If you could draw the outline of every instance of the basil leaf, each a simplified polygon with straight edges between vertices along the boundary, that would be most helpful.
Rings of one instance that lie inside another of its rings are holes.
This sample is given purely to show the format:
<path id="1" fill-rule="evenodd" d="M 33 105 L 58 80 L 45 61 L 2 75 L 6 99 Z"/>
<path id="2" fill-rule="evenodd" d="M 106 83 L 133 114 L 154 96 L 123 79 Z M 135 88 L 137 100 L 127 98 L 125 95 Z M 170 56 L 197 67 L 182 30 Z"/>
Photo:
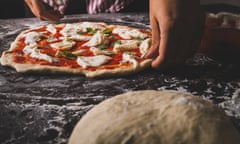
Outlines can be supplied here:
<path id="1" fill-rule="evenodd" d="M 121 40 L 116 40 L 118 41 L 113 42 L 113 46 L 117 44 L 120 44 L 118 45 L 122 44 Z"/>
<path id="2" fill-rule="evenodd" d="M 93 31 L 93 29 L 89 27 L 85 28 L 87 29 L 87 32 L 89 32 Z"/>
<path id="3" fill-rule="evenodd" d="M 96 33 L 97 31 L 97 30 L 90 27 L 85 28 L 87 29 L 87 33 L 92 34 Z"/>
<path id="4" fill-rule="evenodd" d="M 112 32 L 113 31 L 109 29 L 105 29 L 104 31 L 103 29 L 103 34 L 111 34 Z"/>
<path id="5" fill-rule="evenodd" d="M 84 33 L 80 31 L 77 31 L 77 35 L 78 34 L 80 35 Z"/>
<path id="6" fill-rule="evenodd" d="M 68 59 L 72 60 L 77 58 L 77 56 L 73 54 L 69 51 L 63 51 L 59 54 L 62 56 L 66 57 Z"/>

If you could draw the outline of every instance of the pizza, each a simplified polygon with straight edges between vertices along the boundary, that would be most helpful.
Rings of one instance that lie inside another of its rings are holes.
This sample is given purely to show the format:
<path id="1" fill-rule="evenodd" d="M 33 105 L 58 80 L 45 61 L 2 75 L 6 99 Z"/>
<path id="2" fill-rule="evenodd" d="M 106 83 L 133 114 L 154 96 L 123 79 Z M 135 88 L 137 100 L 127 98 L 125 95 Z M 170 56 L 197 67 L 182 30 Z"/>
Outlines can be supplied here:
<path id="1" fill-rule="evenodd" d="M 3 52 L 0 60 L 2 65 L 15 68 L 17 72 L 34 72 L 61 73 L 82 74 L 87 77 L 108 76 L 122 75 L 134 73 L 144 69 L 150 66 L 152 60 L 143 58 L 150 48 L 152 39 L 150 30 L 120 25 L 115 25 L 99 22 L 90 22 L 84 21 L 84 22 L 53 24 L 51 24 L 42 26 L 24 31 L 19 34 L 11 45 L 9 49 Z"/>

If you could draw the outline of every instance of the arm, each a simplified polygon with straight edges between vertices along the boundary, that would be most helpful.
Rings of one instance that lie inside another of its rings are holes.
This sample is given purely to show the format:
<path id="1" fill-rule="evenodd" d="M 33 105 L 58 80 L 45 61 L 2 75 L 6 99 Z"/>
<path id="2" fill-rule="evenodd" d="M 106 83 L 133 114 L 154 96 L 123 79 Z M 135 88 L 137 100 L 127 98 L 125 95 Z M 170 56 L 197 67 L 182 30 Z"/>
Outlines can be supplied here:
<path id="1" fill-rule="evenodd" d="M 153 35 L 152 46 L 149 52 L 146 57 L 155 59 L 152 63 L 152 67 L 156 68 L 163 69 L 176 66 L 181 64 L 195 52 L 199 46 L 201 38 L 203 32 L 204 22 L 204 15 L 200 8 L 200 4 L 199 0 L 150 0 L 150 21 Z"/>
<path id="2" fill-rule="evenodd" d="M 59 11 L 56 10 L 52 10 L 54 9 L 47 7 L 47 5 L 40 0 L 25 0 L 26 3 L 29 7 L 34 15 L 38 18 L 42 20 L 58 20 L 62 18 L 63 17 L 63 13 L 62 15 Z"/>

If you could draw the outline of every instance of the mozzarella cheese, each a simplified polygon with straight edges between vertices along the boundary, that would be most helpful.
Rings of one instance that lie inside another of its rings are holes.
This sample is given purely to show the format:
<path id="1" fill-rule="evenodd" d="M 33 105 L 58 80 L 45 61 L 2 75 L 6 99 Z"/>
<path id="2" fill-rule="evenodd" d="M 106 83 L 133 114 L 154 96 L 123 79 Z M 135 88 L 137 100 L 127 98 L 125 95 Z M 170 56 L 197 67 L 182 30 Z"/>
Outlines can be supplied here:
<path id="1" fill-rule="evenodd" d="M 23 52 L 26 54 L 28 54 L 33 58 L 44 60 L 45 60 L 51 63 L 53 62 L 57 62 L 59 60 L 57 59 L 52 57 L 46 54 L 41 53 L 41 51 L 36 44 L 30 44 L 32 45 L 28 45 L 24 47 Z"/>
<path id="2" fill-rule="evenodd" d="M 106 43 L 106 39 L 107 40 L 105 35 L 99 31 L 97 31 L 90 40 L 83 45 L 83 46 L 87 46 L 92 47 L 97 46 L 101 44 Z"/>
<path id="3" fill-rule="evenodd" d="M 135 60 L 134 56 L 130 55 L 130 54 L 125 52 L 124 54 L 123 52 L 122 59 L 122 63 L 124 63 L 128 62 L 132 63 L 134 68 L 137 68 L 139 64 L 138 63 L 136 59 Z"/>
<path id="4" fill-rule="evenodd" d="M 111 57 L 103 55 L 98 55 L 96 56 L 86 57 L 82 56 L 78 56 L 77 58 L 77 62 L 80 66 L 84 68 L 91 67 L 97 67 L 102 65 L 105 64 L 111 60 Z"/>
<path id="5" fill-rule="evenodd" d="M 147 53 L 151 46 L 151 40 L 153 39 L 150 38 L 148 38 L 143 41 L 141 43 L 139 47 L 141 55 L 143 56 L 141 57 L 145 56 L 146 52 Z"/>
<path id="6" fill-rule="evenodd" d="M 139 47 L 140 41 L 136 40 L 120 40 L 119 42 L 121 43 L 115 43 L 114 46 L 114 50 L 115 52 L 122 51 L 126 51 L 134 49 L 137 49 Z"/>
<path id="7" fill-rule="evenodd" d="M 68 50 L 72 48 L 76 45 L 76 42 L 71 40 L 65 40 L 67 39 L 64 40 L 60 42 L 50 44 L 51 47 L 56 49 L 63 50 Z"/>
<path id="8" fill-rule="evenodd" d="M 58 62 L 58 59 L 52 57 L 46 54 L 41 53 L 40 50 L 36 49 L 30 54 L 31 57 L 43 60 L 45 60 L 51 63 L 56 62 Z"/>
<path id="9" fill-rule="evenodd" d="M 75 55 L 80 55 L 86 52 L 88 50 L 82 49 L 78 50 L 76 50 L 71 53 Z"/>
<path id="10" fill-rule="evenodd" d="M 70 39 L 78 41 L 87 41 L 91 39 L 92 37 L 93 36 L 88 36 L 82 35 L 76 34 L 78 35 L 73 35 L 69 37 Z"/>
<path id="11" fill-rule="evenodd" d="M 90 28 L 94 29 L 95 30 L 99 30 L 101 31 L 105 29 L 105 26 L 103 24 L 97 23 L 85 22 L 81 22 L 83 23 L 73 24 L 66 24 L 65 27 L 59 32 L 65 37 L 72 37 L 74 40 L 75 38 L 78 39 L 79 32 L 87 32 L 87 29 Z M 80 39 L 81 41 L 81 38 Z"/>
<path id="12" fill-rule="evenodd" d="M 56 34 L 57 33 L 57 29 L 55 28 L 53 24 L 49 24 L 48 26 L 47 24 L 47 29 L 46 30 L 53 34 Z"/>
<path id="13" fill-rule="evenodd" d="M 78 25 L 68 24 L 64 25 L 66 26 L 59 32 L 65 37 L 69 37 L 73 36 L 78 35 L 78 32 L 82 30 L 76 26 Z"/>
<path id="14" fill-rule="evenodd" d="M 101 31 L 105 29 L 105 25 L 101 23 L 97 23 L 87 22 L 83 22 L 79 24 L 79 29 L 80 27 L 82 31 L 85 32 L 87 31 L 87 28 L 91 28 L 95 30 L 100 30 Z"/>
<path id="15" fill-rule="evenodd" d="M 117 34 L 121 37 L 125 39 L 137 38 L 144 39 L 148 37 L 148 35 L 144 33 L 137 29 L 132 29 L 128 27 L 123 27 L 119 26 L 115 28 L 114 28 L 112 32 L 112 33 Z"/>
<path id="16" fill-rule="evenodd" d="M 105 49 L 103 50 L 99 48 L 95 47 L 91 47 L 90 49 L 94 54 L 95 55 L 114 55 L 115 53 L 113 51 Z"/>
<path id="17" fill-rule="evenodd" d="M 27 54 L 31 54 L 34 50 L 35 49 L 39 48 L 38 47 L 38 45 L 36 44 L 29 44 L 31 45 L 26 45 L 23 50 L 24 53 Z"/>
<path id="18" fill-rule="evenodd" d="M 25 39 L 25 43 L 28 44 L 32 44 L 37 42 L 41 40 L 42 34 L 38 32 L 29 32 L 25 34 L 24 35 Z"/>

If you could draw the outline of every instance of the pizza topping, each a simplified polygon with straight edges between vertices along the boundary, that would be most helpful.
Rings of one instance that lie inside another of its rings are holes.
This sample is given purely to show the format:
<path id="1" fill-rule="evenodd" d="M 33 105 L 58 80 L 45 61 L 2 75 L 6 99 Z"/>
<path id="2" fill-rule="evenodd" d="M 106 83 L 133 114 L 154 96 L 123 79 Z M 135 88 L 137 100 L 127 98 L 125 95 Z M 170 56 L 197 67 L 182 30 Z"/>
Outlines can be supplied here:
<path id="1" fill-rule="evenodd" d="M 56 62 L 58 62 L 58 59 L 52 57 L 46 54 L 41 53 L 39 49 L 35 49 L 30 55 L 31 57 L 36 58 L 41 60 L 45 60 L 51 63 Z"/>
<path id="2" fill-rule="evenodd" d="M 144 57 L 150 48 L 151 46 L 151 38 L 146 38 L 148 39 L 143 40 L 140 45 L 139 48 L 142 55 L 142 57 Z"/>
<path id="3" fill-rule="evenodd" d="M 83 45 L 85 46 L 89 46 L 90 47 L 97 46 L 102 44 L 106 44 L 108 41 L 105 35 L 99 31 L 97 31 L 96 34 L 94 34 L 92 38 L 87 42 Z"/>
<path id="4" fill-rule="evenodd" d="M 99 30 L 102 31 L 106 28 L 105 27 L 103 24 L 97 23 L 85 22 L 83 22 L 81 23 L 73 25 L 71 24 L 66 24 L 65 26 L 60 32 L 63 36 L 68 37 L 73 37 L 73 38 L 77 36 L 75 35 L 80 35 L 84 33 L 94 34 L 95 32 Z"/>
<path id="5" fill-rule="evenodd" d="M 71 52 L 66 50 L 64 51 L 57 51 L 56 56 L 59 57 L 64 57 L 70 60 L 73 60 L 77 58 L 77 55 L 76 55 Z"/>
<path id="6" fill-rule="evenodd" d="M 48 31 L 53 34 L 56 34 L 57 33 L 57 29 L 55 28 L 53 24 L 49 24 L 46 29 Z"/>
<path id="7" fill-rule="evenodd" d="M 75 55 L 80 55 L 86 52 L 88 50 L 83 49 L 78 50 L 74 51 L 71 53 Z"/>
<path id="8" fill-rule="evenodd" d="M 102 33 L 105 34 L 111 34 L 112 32 L 112 30 L 110 29 L 105 29 L 105 31 L 104 29 Z"/>
<path id="9" fill-rule="evenodd" d="M 125 39 L 129 39 L 136 38 L 144 39 L 148 37 L 148 35 L 140 31 L 141 30 L 134 29 L 127 27 L 122 26 L 121 28 L 120 26 L 115 28 L 114 28 L 112 32 L 112 33 L 117 34 L 121 37 Z"/>
<path id="10" fill-rule="evenodd" d="M 33 50 L 38 48 L 38 45 L 36 44 L 31 44 L 26 46 L 25 46 L 23 50 L 24 53 L 26 54 L 30 54 L 34 51 Z"/>
<path id="11" fill-rule="evenodd" d="M 49 41 L 49 43 L 58 41 L 58 39 L 57 38 L 53 36 L 49 36 L 47 40 L 48 43 Z"/>
<path id="12" fill-rule="evenodd" d="M 95 47 L 91 47 L 90 49 L 94 54 L 95 55 L 113 55 L 116 54 L 112 51 L 107 49 L 103 49 Z"/>
<path id="13" fill-rule="evenodd" d="M 64 39 L 63 41 L 55 43 L 50 44 L 51 47 L 56 49 L 63 50 L 68 50 L 73 48 L 76 44 L 76 42 L 68 39 Z"/>
<path id="14" fill-rule="evenodd" d="M 98 30 L 103 31 L 105 29 L 105 25 L 102 23 L 97 23 L 87 22 L 83 22 L 79 24 L 79 28 L 83 31 L 81 32 L 92 32 Z"/>
<path id="15" fill-rule="evenodd" d="M 81 35 L 77 34 L 79 35 L 73 35 L 69 37 L 70 39 L 78 41 L 87 41 L 91 39 L 93 37 L 91 36 L 85 35 Z"/>
<path id="16" fill-rule="evenodd" d="M 148 37 L 148 35 L 144 33 L 137 29 L 132 29 L 129 31 L 127 31 L 127 34 L 131 36 L 133 38 L 135 38 L 144 39 Z"/>
<path id="17" fill-rule="evenodd" d="M 32 31 L 34 32 L 29 32 L 24 35 L 25 37 L 25 43 L 28 44 L 32 44 L 37 42 L 41 40 L 42 34 L 38 32 L 36 32 Z"/>
<path id="18" fill-rule="evenodd" d="M 120 40 L 116 42 L 115 42 L 114 46 L 114 50 L 115 52 L 122 51 L 126 51 L 134 49 L 137 49 L 139 47 L 140 41 L 136 40 Z"/>
<path id="19" fill-rule="evenodd" d="M 124 63 L 128 62 L 132 63 L 134 68 L 138 67 L 138 63 L 136 59 L 134 58 L 136 57 L 131 54 L 127 52 L 124 52 L 122 56 L 122 63 Z"/>
<path id="20" fill-rule="evenodd" d="M 87 27 L 86 29 L 88 34 L 95 34 L 97 31 L 97 29 L 94 29 L 90 27 Z"/>
<path id="21" fill-rule="evenodd" d="M 78 29 L 80 28 L 76 26 L 78 25 L 66 24 L 64 28 L 60 31 L 60 35 L 61 34 L 66 37 L 75 37 L 73 36 L 78 35 L 78 33 L 82 30 Z"/>
<path id="22" fill-rule="evenodd" d="M 58 61 L 57 59 L 50 56 L 46 54 L 41 53 L 41 51 L 36 44 L 31 44 L 33 45 L 28 45 L 25 47 L 24 47 L 23 51 L 25 54 L 29 54 L 32 58 L 40 59 L 41 60 L 45 60 L 51 63 L 53 62 L 57 62 Z"/>
<path id="23" fill-rule="evenodd" d="M 107 63 L 108 62 L 112 59 L 111 57 L 103 55 L 99 55 L 95 56 L 87 57 L 82 56 L 78 56 L 77 59 L 77 63 L 84 68 L 91 67 L 97 67 Z"/>

